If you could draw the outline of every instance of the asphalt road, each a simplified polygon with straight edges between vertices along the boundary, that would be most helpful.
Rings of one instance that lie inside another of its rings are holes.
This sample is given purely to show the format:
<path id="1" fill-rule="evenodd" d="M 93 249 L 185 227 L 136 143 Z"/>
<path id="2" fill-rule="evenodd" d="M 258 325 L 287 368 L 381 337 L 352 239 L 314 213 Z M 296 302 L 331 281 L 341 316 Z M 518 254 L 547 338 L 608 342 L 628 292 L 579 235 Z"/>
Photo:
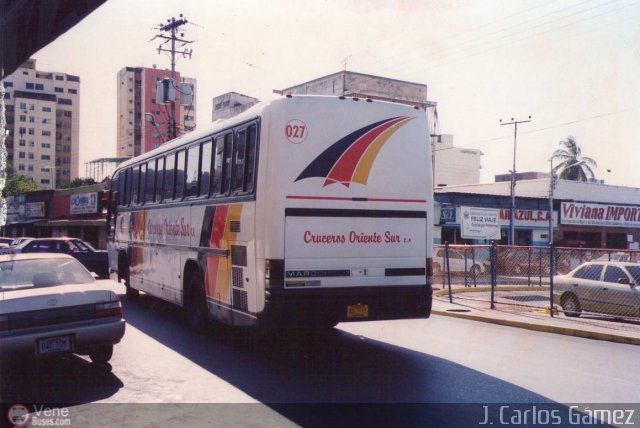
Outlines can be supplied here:
<path id="1" fill-rule="evenodd" d="M 325 334 L 283 333 L 265 334 L 216 326 L 201 334 L 186 329 L 179 309 L 143 295 L 137 303 L 129 302 L 123 297 L 128 325 L 124 339 L 115 349 L 111 374 L 77 356 L 37 363 L 25 361 L 2 366 L 2 401 L 5 405 L 47 403 L 72 409 L 72 421 L 82 421 L 82 426 L 158 426 L 170 420 L 183 426 L 207 426 L 214 420 L 216 426 L 424 426 L 426 420 L 439 426 L 470 426 L 484 421 L 486 405 L 545 406 L 566 413 L 566 403 L 640 403 L 640 373 L 637 369 L 638 347 L 590 340 L 435 316 L 430 319 L 342 324 Z"/>

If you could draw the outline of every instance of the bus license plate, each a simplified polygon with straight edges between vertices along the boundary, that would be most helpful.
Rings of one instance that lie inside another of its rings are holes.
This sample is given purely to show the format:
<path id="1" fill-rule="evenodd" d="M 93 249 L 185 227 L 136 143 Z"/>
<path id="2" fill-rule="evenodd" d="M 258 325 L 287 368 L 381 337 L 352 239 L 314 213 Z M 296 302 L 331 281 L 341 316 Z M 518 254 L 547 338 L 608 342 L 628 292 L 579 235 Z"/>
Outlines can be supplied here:
<path id="1" fill-rule="evenodd" d="M 359 304 L 357 305 L 348 305 L 347 308 L 347 318 L 365 318 L 369 316 L 368 305 Z"/>
<path id="2" fill-rule="evenodd" d="M 41 339 L 37 341 L 38 355 L 64 352 L 68 352 L 72 350 L 72 344 L 71 335 L 65 335 L 63 336 L 58 336 L 46 338 Z"/>

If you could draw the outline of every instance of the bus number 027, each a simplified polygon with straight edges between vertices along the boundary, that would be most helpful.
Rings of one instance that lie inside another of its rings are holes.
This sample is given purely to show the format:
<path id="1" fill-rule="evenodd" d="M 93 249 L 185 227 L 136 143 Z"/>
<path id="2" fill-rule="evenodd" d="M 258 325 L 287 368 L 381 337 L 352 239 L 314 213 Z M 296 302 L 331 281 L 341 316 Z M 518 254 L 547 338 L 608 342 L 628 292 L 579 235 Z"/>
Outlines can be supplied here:
<path id="1" fill-rule="evenodd" d="M 306 139 L 307 135 L 307 128 L 305 123 L 299 120 L 295 119 L 288 122 L 285 127 L 285 135 L 287 139 L 291 142 L 295 144 L 300 144 Z"/>

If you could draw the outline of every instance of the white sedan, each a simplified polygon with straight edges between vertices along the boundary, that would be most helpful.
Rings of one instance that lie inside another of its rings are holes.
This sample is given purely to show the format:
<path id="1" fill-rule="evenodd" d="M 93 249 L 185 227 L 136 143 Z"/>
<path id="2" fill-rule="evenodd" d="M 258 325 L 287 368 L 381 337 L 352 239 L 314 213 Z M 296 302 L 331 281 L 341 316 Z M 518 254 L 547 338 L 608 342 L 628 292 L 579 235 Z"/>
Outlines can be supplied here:
<path id="1" fill-rule="evenodd" d="M 571 317 L 578 317 L 583 312 L 587 312 L 625 317 L 640 317 L 640 264 L 636 263 L 622 262 L 597 261 L 584 263 L 565 275 L 554 276 L 554 301 L 561 306 L 566 316 Z"/>
<path id="2" fill-rule="evenodd" d="M 113 352 L 113 346 L 121 340 L 125 331 L 125 323 L 120 300 L 115 293 L 101 282 L 97 282 L 84 266 L 71 256 L 63 254 L 29 253 L 31 254 L 0 255 L 0 353 L 3 357 L 20 355 L 45 356 L 74 353 L 89 356 L 94 363 L 103 364 L 109 361 Z"/>

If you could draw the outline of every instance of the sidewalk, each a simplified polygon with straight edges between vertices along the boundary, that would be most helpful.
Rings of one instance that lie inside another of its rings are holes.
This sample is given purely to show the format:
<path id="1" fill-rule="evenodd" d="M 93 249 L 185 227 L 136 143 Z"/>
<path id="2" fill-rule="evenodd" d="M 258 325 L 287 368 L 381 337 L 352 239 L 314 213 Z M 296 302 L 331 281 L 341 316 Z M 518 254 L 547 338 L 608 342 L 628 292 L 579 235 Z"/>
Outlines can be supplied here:
<path id="1" fill-rule="evenodd" d="M 516 309 L 510 306 L 498 304 L 495 309 L 490 309 L 490 300 L 485 292 L 469 289 L 469 292 L 460 293 L 460 289 L 454 296 L 453 303 L 450 303 L 448 293 L 444 290 L 438 290 L 434 291 L 432 314 L 466 319 L 531 330 L 613 342 L 640 346 L 640 321 L 609 319 L 602 317 L 583 316 L 579 318 L 568 318 L 562 314 L 555 313 L 551 318 L 548 309 L 542 309 L 530 308 L 526 310 Z"/>

